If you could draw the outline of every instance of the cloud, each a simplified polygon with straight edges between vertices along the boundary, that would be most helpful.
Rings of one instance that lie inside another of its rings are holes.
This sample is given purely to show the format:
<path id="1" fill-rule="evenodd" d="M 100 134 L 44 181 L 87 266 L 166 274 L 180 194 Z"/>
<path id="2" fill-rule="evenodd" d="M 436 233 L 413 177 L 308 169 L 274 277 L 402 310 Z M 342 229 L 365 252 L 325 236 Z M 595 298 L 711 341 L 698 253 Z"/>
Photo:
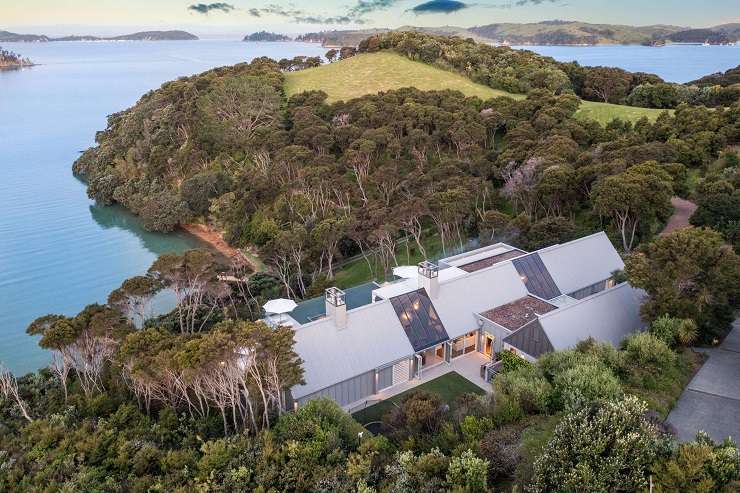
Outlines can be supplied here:
<path id="1" fill-rule="evenodd" d="M 206 15 L 213 11 L 220 11 L 226 13 L 232 12 L 236 8 L 232 5 L 227 3 L 217 2 L 219 3 L 214 3 L 206 4 L 202 3 L 194 4 L 190 5 L 187 9 L 191 11 Z"/>
<path id="2" fill-rule="evenodd" d="M 347 15 L 348 17 L 357 18 L 376 11 L 388 9 L 399 2 L 401 0 L 358 0 L 356 4 L 348 10 Z"/>
<path id="3" fill-rule="evenodd" d="M 454 0 L 431 0 L 418 5 L 410 9 L 410 11 L 416 14 L 424 14 L 441 13 L 448 14 L 471 7 L 470 5 L 460 1 Z"/>
<path id="4" fill-rule="evenodd" d="M 390 5 L 398 0 L 360 0 L 356 6 L 352 7 L 346 14 L 334 16 L 327 16 L 314 14 L 301 9 L 290 7 L 285 7 L 275 4 L 271 4 L 261 8 L 249 8 L 248 13 L 254 17 L 261 17 L 264 15 L 269 15 L 286 18 L 296 23 L 309 24 L 365 24 L 366 22 L 362 17 L 363 14 L 372 11 L 366 9 L 377 9 L 381 3 Z M 359 7 L 363 11 L 354 11 Z"/>

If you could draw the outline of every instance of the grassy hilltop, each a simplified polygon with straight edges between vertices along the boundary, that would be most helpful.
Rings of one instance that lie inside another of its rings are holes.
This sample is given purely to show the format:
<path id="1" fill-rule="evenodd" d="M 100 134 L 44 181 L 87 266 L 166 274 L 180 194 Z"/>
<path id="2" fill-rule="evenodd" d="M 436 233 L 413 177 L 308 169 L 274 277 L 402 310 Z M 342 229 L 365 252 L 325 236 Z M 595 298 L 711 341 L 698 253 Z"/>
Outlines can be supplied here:
<path id="1" fill-rule="evenodd" d="M 322 90 L 328 94 L 329 102 L 348 100 L 370 94 L 407 87 L 414 87 L 420 90 L 437 90 L 448 89 L 457 90 L 468 96 L 476 96 L 484 100 L 501 96 L 507 96 L 517 100 L 524 99 L 525 95 L 509 93 L 478 84 L 463 76 L 412 60 L 391 52 L 359 54 L 354 57 L 320 67 L 287 73 L 285 86 L 286 94 L 290 96 L 309 90 Z M 577 116 L 583 118 L 591 118 L 605 124 L 615 118 L 636 121 L 645 115 L 653 122 L 662 110 L 593 102 L 583 101 Z"/>

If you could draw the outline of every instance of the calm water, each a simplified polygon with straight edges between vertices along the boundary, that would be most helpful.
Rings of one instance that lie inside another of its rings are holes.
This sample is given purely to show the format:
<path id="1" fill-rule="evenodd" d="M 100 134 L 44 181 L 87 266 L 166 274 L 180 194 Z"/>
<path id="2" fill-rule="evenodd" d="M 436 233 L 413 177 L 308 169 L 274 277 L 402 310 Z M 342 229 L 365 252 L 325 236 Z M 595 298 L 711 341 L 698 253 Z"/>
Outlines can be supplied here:
<path id="1" fill-rule="evenodd" d="M 518 48 L 531 50 L 563 62 L 578 61 L 581 65 L 594 66 L 615 66 L 631 71 L 638 71 L 654 73 L 671 82 L 685 83 L 716 72 L 723 71 L 740 65 L 740 46 L 667 45 L 663 47 L 625 46 L 523 46 Z"/>
<path id="2" fill-rule="evenodd" d="M 158 42 L 3 44 L 4 48 L 21 53 L 41 65 L 21 71 L 0 72 L 0 361 L 16 373 L 31 371 L 46 364 L 49 358 L 25 332 L 26 325 L 37 316 L 49 313 L 73 314 L 89 303 L 102 300 L 125 279 L 144 272 L 159 254 L 198 246 L 197 239 L 183 234 L 162 235 L 144 232 L 137 218 L 119 208 L 95 206 L 85 195 L 85 185 L 72 176 L 71 165 L 81 151 L 93 144 L 95 131 L 105 128 L 107 115 L 130 106 L 144 93 L 173 78 L 200 72 L 212 67 L 246 61 L 256 56 L 276 57 L 319 54 L 326 51 L 317 46 L 296 43 L 250 44 L 234 41 L 200 41 L 196 42 Z"/>
<path id="3" fill-rule="evenodd" d="M 289 57 L 301 54 L 318 55 L 326 51 L 319 46 L 294 43 L 243 43 L 235 41 L 202 41 L 194 42 L 160 42 L 4 44 L 5 48 L 22 53 L 41 65 L 21 71 L 0 72 L 0 361 L 19 374 L 46 365 L 49 355 L 37 348 L 35 340 L 25 335 L 25 328 L 33 318 L 48 313 L 74 314 L 88 303 L 102 301 L 122 280 L 145 271 L 158 254 L 199 246 L 194 238 L 181 234 L 163 235 L 144 232 L 138 220 L 120 208 L 97 206 L 86 198 L 84 185 L 71 175 L 71 165 L 80 152 L 92 144 L 95 132 L 105 127 L 105 116 L 131 106 L 142 94 L 168 80 L 214 67 L 248 60 L 256 56 Z M 526 47 L 561 60 L 576 60 L 587 65 L 616 65 L 627 69 L 654 72 L 667 79 L 682 82 L 740 64 L 740 47 L 673 46 L 660 49 L 637 47 Z"/>

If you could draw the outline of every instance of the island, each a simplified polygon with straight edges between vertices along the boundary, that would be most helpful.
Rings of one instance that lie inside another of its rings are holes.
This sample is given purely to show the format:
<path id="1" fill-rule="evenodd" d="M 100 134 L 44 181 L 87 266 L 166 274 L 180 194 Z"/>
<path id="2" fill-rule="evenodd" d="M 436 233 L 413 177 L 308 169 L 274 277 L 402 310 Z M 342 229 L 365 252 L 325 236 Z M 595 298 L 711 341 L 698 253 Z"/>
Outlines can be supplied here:
<path id="1" fill-rule="evenodd" d="M 52 37 L 45 35 L 25 34 L 21 34 L 5 31 L 0 31 L 0 42 L 52 42 L 75 41 L 175 41 L 198 40 L 198 37 L 188 32 L 180 30 L 171 30 L 167 31 L 146 31 L 123 35 L 110 37 L 104 37 L 88 35 L 73 35 L 58 37 Z"/>
<path id="2" fill-rule="evenodd" d="M 248 42 L 281 42 L 292 41 L 292 38 L 286 35 L 271 32 L 263 31 L 259 31 L 245 36 L 243 41 Z"/>
<path id="3" fill-rule="evenodd" d="M 30 59 L 24 58 L 20 55 L 11 51 L 2 49 L 0 46 L 0 70 L 16 69 L 25 67 L 29 67 L 33 65 Z"/>

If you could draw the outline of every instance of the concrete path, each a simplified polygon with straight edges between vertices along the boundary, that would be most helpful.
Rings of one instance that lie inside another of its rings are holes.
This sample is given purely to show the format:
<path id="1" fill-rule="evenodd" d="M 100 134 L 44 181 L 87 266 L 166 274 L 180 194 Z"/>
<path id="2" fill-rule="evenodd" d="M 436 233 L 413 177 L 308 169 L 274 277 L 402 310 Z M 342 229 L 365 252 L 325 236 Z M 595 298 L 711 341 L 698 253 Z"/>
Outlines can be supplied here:
<path id="1" fill-rule="evenodd" d="M 677 197 L 672 197 L 671 202 L 674 208 L 674 213 L 669 219 L 664 229 L 660 234 L 664 235 L 676 230 L 690 226 L 689 219 L 697 208 L 697 205 L 687 200 Z"/>
<path id="2" fill-rule="evenodd" d="M 704 430 L 716 441 L 720 441 L 729 436 L 736 440 L 740 439 L 740 318 L 733 323 L 733 329 L 719 347 L 705 350 L 709 358 L 687 386 L 675 407 L 666 420 L 677 429 L 679 441 L 692 441 L 699 430 Z"/>

